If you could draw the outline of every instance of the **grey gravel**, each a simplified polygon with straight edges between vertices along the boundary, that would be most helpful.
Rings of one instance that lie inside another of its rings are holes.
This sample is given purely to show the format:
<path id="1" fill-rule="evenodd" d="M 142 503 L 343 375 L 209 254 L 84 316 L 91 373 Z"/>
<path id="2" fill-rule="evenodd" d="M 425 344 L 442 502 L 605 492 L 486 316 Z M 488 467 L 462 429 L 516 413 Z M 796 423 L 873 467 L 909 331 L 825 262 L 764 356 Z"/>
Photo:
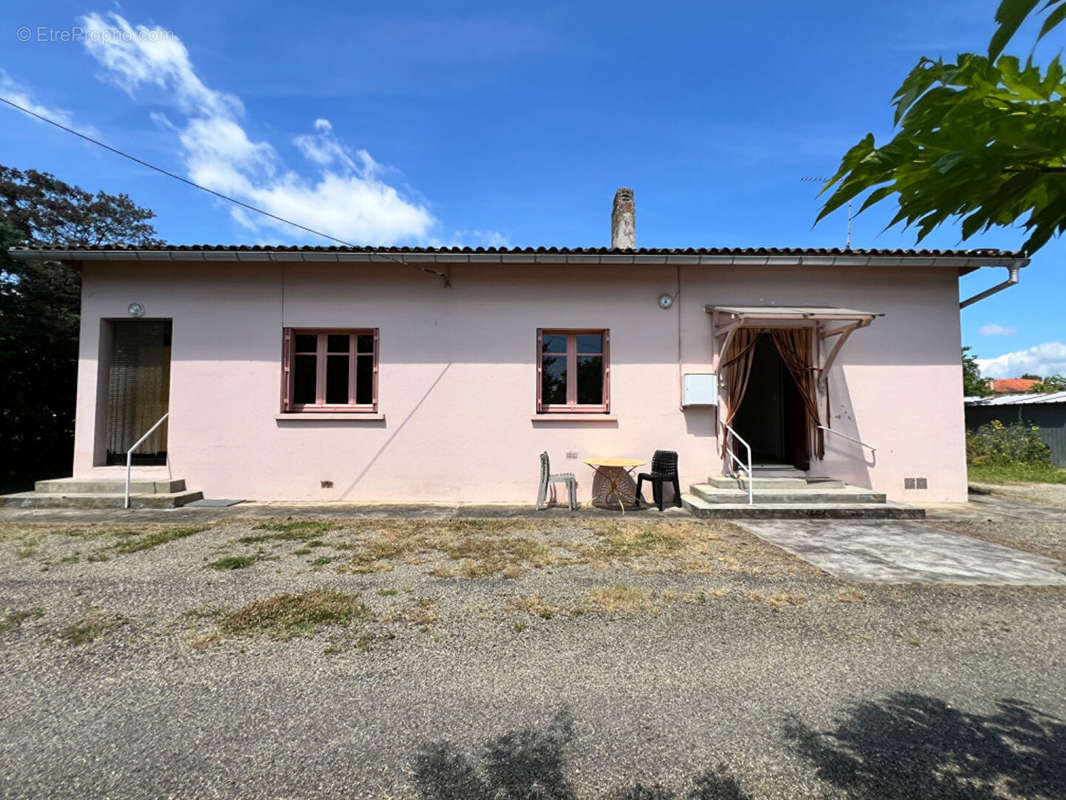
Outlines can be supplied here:
<path id="1" fill-rule="evenodd" d="M 208 531 L 103 562 L 60 563 L 74 546 L 84 554 L 96 545 L 39 532 L 35 553 L 25 553 L 26 538 L 0 542 L 0 609 L 44 609 L 0 633 L 0 668 L 4 689 L 0 717 L 0 797 L 311 797 L 618 797 L 787 798 L 1066 797 L 1066 590 L 1056 587 L 859 586 L 826 575 L 754 539 L 726 538 L 735 562 L 713 560 L 704 572 L 662 570 L 646 562 L 532 568 L 517 578 L 433 578 L 429 563 L 397 563 L 391 572 L 347 575 L 292 554 L 297 542 L 246 569 L 218 573 L 202 565 L 234 550 L 244 517 L 234 515 Z M 255 599 L 310 588 L 332 588 L 357 594 L 381 615 L 428 599 L 438 618 L 433 624 L 371 623 L 369 650 L 358 646 L 355 630 L 325 629 L 308 638 L 227 637 L 204 644 L 215 608 L 234 608 Z M 507 597 L 534 596 L 567 610 L 588 590 L 622 583 L 656 598 L 652 610 L 539 617 L 508 606 Z M 96 617 L 116 621 L 91 644 L 72 646 L 59 635 L 64 626 Z M 551 538 L 566 538 L 569 523 L 562 517 Z"/>

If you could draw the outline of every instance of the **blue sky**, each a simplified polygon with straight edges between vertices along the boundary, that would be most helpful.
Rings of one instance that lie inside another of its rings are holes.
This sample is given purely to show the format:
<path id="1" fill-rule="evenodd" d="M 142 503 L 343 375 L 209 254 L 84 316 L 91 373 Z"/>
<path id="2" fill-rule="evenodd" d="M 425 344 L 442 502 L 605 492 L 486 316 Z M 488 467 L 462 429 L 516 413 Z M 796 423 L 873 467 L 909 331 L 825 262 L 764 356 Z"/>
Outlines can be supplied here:
<path id="1" fill-rule="evenodd" d="M 209 4 L 141 3 L 103 4 L 7 0 L 0 15 L 0 90 L 147 160 L 349 241 L 369 244 L 598 246 L 608 244 L 610 200 L 619 185 L 635 189 L 639 246 L 843 246 L 847 216 L 841 211 L 813 228 L 817 187 L 800 178 L 833 174 L 844 151 L 870 130 L 881 140 L 891 135 L 891 95 L 918 58 L 986 48 L 996 0 L 862 4 L 852 2 L 672 3 L 335 3 L 312 0 L 283 7 L 223 0 Z M 45 170 L 88 189 L 122 192 L 156 211 L 158 233 L 174 243 L 322 243 L 313 237 L 235 211 L 221 202 L 3 107 L 0 162 Z M 963 341 L 987 359 L 987 375 L 1066 372 L 1066 333 L 1061 326 L 1063 241 L 1057 239 L 1036 255 L 1019 286 L 963 311 Z M 855 219 L 854 247 L 913 246 L 911 232 L 882 230 L 892 211 L 885 205 Z M 923 243 L 925 247 L 1020 247 L 1025 237 L 1017 230 L 996 231 L 961 245 L 957 229 L 941 229 Z M 1003 279 L 1002 271 L 984 270 L 962 279 L 962 292 L 971 294 Z M 1062 47 L 1063 28 L 1037 51 L 1042 55 Z M 1026 49 L 1033 37 L 1024 31 L 1013 50 Z"/>

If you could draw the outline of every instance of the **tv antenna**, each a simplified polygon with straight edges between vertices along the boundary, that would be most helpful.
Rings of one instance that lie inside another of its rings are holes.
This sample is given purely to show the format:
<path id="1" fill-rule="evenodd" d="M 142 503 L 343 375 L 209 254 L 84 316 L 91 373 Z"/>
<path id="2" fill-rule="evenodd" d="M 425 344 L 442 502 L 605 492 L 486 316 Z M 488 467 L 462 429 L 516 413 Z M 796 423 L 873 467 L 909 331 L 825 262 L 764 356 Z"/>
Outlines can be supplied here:
<path id="1" fill-rule="evenodd" d="M 853 218 L 852 207 L 852 200 L 848 201 L 848 223 L 847 230 L 846 249 L 851 250 L 851 245 L 852 223 Z M 809 177 L 801 177 L 801 182 L 828 184 L 832 182 L 832 178 L 818 177 Z"/>

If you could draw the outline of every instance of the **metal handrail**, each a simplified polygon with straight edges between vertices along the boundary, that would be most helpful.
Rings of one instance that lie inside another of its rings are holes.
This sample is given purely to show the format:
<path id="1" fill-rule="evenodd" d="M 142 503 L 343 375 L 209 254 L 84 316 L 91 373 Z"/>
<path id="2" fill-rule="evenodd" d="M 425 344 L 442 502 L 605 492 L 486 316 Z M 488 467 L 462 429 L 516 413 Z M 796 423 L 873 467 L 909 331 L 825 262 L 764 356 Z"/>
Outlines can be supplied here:
<path id="1" fill-rule="evenodd" d="M 838 431 L 822 425 L 817 425 L 816 428 L 836 435 L 869 449 L 872 453 L 876 454 L 876 448 L 856 438 Z"/>
<path id="2" fill-rule="evenodd" d="M 134 450 L 142 444 L 169 416 L 169 412 L 167 412 L 139 439 L 127 450 L 126 459 L 126 473 L 125 484 L 124 509 L 130 509 L 130 494 L 132 457 Z"/>
<path id="3" fill-rule="evenodd" d="M 747 486 L 748 494 L 748 503 L 753 505 L 753 482 L 752 451 L 750 445 L 741 437 L 736 432 L 729 424 L 725 424 L 725 428 L 728 433 L 745 447 L 747 452 L 747 461 L 746 466 L 733 451 L 727 440 L 726 450 L 731 459 L 730 467 L 732 470 L 732 461 L 741 469 L 746 471 L 748 476 Z"/>

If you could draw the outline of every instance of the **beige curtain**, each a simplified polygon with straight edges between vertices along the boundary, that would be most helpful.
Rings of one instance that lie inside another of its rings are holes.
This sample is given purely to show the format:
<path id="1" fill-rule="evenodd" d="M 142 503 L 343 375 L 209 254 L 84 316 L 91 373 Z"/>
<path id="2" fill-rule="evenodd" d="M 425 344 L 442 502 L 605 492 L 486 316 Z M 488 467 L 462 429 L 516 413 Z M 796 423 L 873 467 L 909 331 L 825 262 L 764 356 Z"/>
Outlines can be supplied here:
<path id="1" fill-rule="evenodd" d="M 733 420 L 740 407 L 748 386 L 755 346 L 761 330 L 756 329 L 740 328 L 735 331 L 728 352 L 722 354 L 722 361 L 719 368 L 719 373 L 725 385 L 727 404 L 727 414 L 722 423 L 720 444 L 722 456 L 726 456 L 728 434 L 726 428 Z"/>
<path id="2" fill-rule="evenodd" d="M 824 432 L 818 428 L 819 418 L 817 403 L 817 372 L 812 363 L 813 349 L 812 330 L 807 328 L 772 329 L 772 338 L 782 358 L 790 372 L 801 395 L 808 420 L 808 437 L 811 444 L 811 453 L 819 459 L 824 458 Z"/>

